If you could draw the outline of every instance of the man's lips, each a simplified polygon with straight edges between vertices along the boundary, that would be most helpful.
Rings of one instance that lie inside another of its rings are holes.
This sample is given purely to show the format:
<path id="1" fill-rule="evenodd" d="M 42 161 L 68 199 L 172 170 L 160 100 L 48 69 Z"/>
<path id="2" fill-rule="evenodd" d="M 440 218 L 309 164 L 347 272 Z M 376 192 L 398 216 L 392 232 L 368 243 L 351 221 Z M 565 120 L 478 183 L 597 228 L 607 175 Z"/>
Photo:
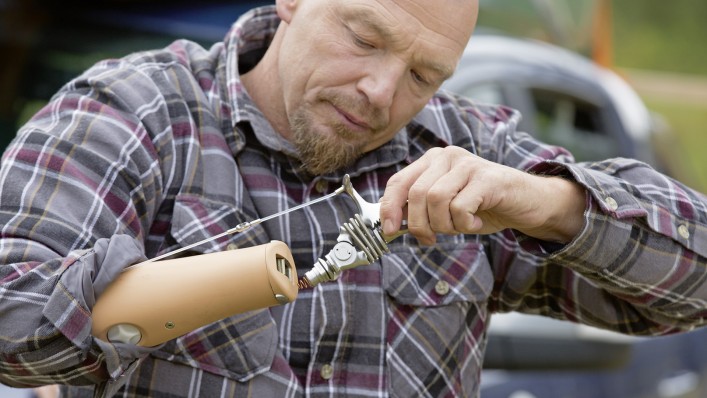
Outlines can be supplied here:
<path id="1" fill-rule="evenodd" d="M 369 124 L 362 119 L 357 117 L 350 113 L 342 109 L 335 105 L 333 105 L 334 109 L 350 124 L 355 126 L 359 129 L 370 130 L 371 128 Z"/>

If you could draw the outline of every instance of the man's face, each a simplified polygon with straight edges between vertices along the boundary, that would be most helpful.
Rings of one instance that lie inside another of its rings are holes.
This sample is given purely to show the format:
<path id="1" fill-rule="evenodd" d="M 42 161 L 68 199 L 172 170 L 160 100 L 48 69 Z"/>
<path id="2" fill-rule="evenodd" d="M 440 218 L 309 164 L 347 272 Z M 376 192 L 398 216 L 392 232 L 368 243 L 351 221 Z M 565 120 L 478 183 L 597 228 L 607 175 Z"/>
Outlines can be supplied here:
<path id="1" fill-rule="evenodd" d="M 279 72 L 290 130 L 287 137 L 297 146 L 305 167 L 313 174 L 324 174 L 350 164 L 363 153 L 375 149 L 391 139 L 408 121 L 422 109 L 443 82 L 454 71 L 475 24 L 477 7 L 473 0 L 282 0 L 294 5 L 291 14 L 283 16 L 287 29 L 279 55 Z"/>

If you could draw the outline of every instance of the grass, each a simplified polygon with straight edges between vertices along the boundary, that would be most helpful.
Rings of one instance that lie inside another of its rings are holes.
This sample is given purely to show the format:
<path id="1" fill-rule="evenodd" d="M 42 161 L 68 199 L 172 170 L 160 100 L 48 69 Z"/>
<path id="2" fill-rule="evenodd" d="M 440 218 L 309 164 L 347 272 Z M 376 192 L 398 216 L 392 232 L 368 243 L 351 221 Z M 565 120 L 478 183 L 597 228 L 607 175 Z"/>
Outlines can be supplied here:
<path id="1" fill-rule="evenodd" d="M 674 139 L 664 143 L 661 148 L 674 176 L 688 185 L 707 194 L 707 134 L 703 131 L 707 123 L 707 54 L 703 43 L 707 33 L 707 26 L 704 22 L 707 15 L 707 1 L 686 1 L 642 0 L 638 2 L 613 0 L 613 21 L 614 63 L 620 68 L 634 68 L 639 70 L 668 72 L 681 78 L 668 80 L 658 89 L 652 84 L 651 90 L 644 90 L 638 85 L 634 85 L 649 108 L 665 117 L 674 135 Z"/>
<path id="2" fill-rule="evenodd" d="M 661 144 L 660 148 L 673 176 L 700 191 L 707 193 L 707 137 L 704 130 L 707 125 L 707 52 L 703 43 L 707 30 L 707 26 L 704 22 L 707 15 L 707 3 L 703 1 L 689 1 L 641 0 L 640 5 L 635 2 L 612 0 L 613 16 L 614 63 L 621 68 L 634 68 L 639 70 L 668 72 L 665 80 L 658 75 L 642 79 L 641 84 L 632 84 L 649 108 L 665 117 L 675 138 Z"/>
<path id="3" fill-rule="evenodd" d="M 707 136 L 704 132 L 704 126 L 707 126 L 707 103 L 695 103 L 679 102 L 654 96 L 642 95 L 644 100 L 649 108 L 663 116 L 669 125 L 673 136 L 660 143 L 661 155 L 667 162 L 674 176 L 688 185 L 702 192 L 707 193 L 707 146 Z"/>

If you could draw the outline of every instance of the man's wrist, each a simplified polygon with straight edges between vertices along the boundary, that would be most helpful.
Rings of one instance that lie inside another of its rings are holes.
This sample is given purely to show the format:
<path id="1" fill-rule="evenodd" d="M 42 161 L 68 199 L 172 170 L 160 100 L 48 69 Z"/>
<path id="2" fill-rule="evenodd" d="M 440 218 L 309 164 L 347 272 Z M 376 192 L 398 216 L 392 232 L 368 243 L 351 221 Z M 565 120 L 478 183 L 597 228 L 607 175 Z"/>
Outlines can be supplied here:
<path id="1" fill-rule="evenodd" d="M 570 180 L 560 177 L 537 176 L 543 179 L 541 193 L 535 199 L 537 203 L 537 210 L 541 216 L 539 217 L 542 221 L 537 228 L 519 229 L 523 233 L 538 239 L 561 243 L 569 243 L 580 233 L 584 224 L 584 213 L 586 206 L 586 191 L 582 186 Z"/>

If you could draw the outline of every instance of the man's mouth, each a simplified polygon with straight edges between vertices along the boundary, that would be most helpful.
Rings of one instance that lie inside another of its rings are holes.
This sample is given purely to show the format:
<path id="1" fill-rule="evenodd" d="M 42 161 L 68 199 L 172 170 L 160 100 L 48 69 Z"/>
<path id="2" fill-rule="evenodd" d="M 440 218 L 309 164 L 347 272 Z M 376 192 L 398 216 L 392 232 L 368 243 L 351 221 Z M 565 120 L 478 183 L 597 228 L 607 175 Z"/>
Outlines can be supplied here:
<path id="1" fill-rule="evenodd" d="M 337 112 L 341 117 L 341 118 L 350 129 L 357 131 L 370 131 L 371 127 L 364 119 L 357 116 L 333 104 L 332 105 Z"/>

